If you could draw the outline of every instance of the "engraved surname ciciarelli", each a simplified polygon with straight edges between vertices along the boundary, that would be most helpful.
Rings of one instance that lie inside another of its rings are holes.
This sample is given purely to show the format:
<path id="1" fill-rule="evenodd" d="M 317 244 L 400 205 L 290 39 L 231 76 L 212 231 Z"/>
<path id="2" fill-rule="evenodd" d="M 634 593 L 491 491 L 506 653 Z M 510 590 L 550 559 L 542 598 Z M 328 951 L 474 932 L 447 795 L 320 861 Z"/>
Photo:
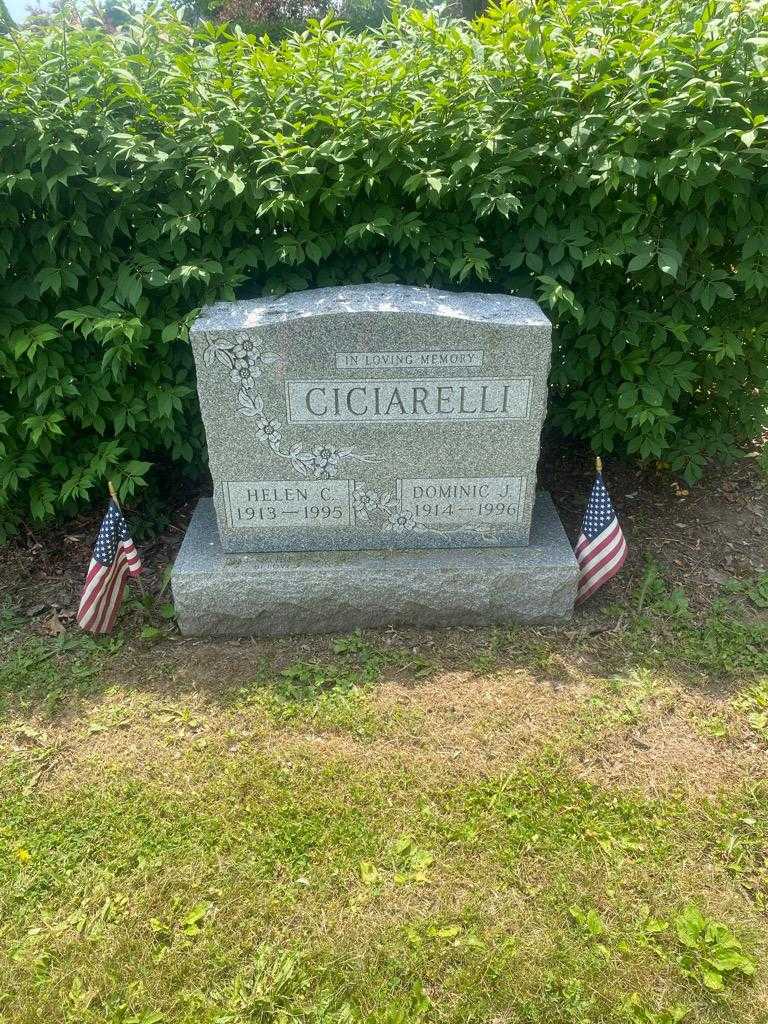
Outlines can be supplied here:
<path id="1" fill-rule="evenodd" d="M 526 418 L 530 411 L 531 379 L 490 379 L 426 378 L 405 380 L 306 381 L 296 380 L 286 382 L 286 399 L 289 421 L 294 423 L 361 422 L 385 424 L 445 421 L 499 420 L 506 421 Z"/>

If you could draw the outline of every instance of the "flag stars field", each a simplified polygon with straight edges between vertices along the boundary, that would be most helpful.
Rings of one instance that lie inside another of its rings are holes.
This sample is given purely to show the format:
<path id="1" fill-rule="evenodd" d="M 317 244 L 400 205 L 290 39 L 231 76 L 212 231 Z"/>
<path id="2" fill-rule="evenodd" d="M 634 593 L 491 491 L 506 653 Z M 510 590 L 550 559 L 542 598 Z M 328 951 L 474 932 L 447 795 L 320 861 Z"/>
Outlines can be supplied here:
<path id="1" fill-rule="evenodd" d="M 581 531 L 575 550 L 580 572 L 577 594 L 577 603 L 583 602 L 618 573 L 627 558 L 627 545 L 602 477 L 601 467 L 598 459 L 598 472 L 586 510 Z"/>
<path id="2" fill-rule="evenodd" d="M 84 630 L 94 633 L 108 633 L 113 629 L 123 598 L 128 577 L 138 577 L 142 567 L 140 559 L 117 501 L 113 498 L 110 503 L 95 544 L 77 614 L 77 622 Z"/>

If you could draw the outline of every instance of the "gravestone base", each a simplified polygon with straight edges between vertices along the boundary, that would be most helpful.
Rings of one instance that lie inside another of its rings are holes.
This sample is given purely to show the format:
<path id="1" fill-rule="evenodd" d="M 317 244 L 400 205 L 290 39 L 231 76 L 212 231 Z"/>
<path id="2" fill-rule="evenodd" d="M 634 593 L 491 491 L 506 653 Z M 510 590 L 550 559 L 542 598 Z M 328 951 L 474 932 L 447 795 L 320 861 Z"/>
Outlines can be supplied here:
<path id="1" fill-rule="evenodd" d="M 182 635 L 256 636 L 340 632 L 389 626 L 434 627 L 458 625 L 482 626 L 511 621 L 545 623 L 568 621 L 573 610 L 578 572 L 575 558 L 549 494 L 539 493 L 534 507 L 530 543 L 527 547 L 422 550 L 259 553 L 231 554 L 222 550 L 212 499 L 202 498 L 191 521 L 172 573 L 172 592 Z"/>

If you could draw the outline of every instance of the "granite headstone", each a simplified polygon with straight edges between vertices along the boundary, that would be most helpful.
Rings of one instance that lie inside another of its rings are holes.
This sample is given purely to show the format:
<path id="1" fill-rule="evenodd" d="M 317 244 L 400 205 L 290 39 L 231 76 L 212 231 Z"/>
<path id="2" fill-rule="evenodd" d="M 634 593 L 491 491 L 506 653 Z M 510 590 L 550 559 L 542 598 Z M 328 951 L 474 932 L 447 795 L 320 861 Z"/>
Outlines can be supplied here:
<path id="1" fill-rule="evenodd" d="M 203 501 L 174 569 L 173 590 L 183 632 L 281 632 L 341 629 L 392 622 L 426 625 L 457 621 L 485 622 L 507 617 L 554 619 L 570 613 L 575 583 L 575 561 L 550 502 L 541 496 L 532 537 L 540 431 L 545 414 L 552 325 L 533 301 L 504 295 L 458 294 L 398 285 L 362 285 L 302 292 L 275 299 L 219 303 L 202 311 L 191 331 L 214 490 L 213 510 Z M 456 602 L 445 596 L 440 608 L 418 588 L 444 587 L 445 575 L 473 577 L 472 564 L 494 577 L 493 566 L 520 580 L 501 584 L 517 592 L 517 598 L 491 600 L 481 579 L 474 580 L 475 593 Z M 331 597 L 348 576 L 364 583 L 353 607 Z M 536 581 L 535 550 L 543 529 L 552 550 L 545 556 Z M 555 559 L 558 601 L 541 597 Z M 412 568 L 419 581 L 411 594 L 406 583 Z M 401 552 L 399 564 L 381 558 Z M 257 580 L 273 579 L 269 591 Z"/>

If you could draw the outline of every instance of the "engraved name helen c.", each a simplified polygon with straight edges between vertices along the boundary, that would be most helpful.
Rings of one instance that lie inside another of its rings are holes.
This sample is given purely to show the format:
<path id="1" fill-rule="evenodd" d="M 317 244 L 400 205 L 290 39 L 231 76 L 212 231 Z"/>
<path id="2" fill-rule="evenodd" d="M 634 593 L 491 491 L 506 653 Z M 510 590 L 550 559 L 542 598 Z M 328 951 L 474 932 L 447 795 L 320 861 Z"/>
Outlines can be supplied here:
<path id="1" fill-rule="evenodd" d="M 225 481 L 224 492 L 228 523 L 231 528 L 243 528 L 265 530 L 281 530 L 290 524 L 304 527 L 350 527 L 352 520 L 351 501 L 352 481 L 345 479 L 322 480 Z"/>

